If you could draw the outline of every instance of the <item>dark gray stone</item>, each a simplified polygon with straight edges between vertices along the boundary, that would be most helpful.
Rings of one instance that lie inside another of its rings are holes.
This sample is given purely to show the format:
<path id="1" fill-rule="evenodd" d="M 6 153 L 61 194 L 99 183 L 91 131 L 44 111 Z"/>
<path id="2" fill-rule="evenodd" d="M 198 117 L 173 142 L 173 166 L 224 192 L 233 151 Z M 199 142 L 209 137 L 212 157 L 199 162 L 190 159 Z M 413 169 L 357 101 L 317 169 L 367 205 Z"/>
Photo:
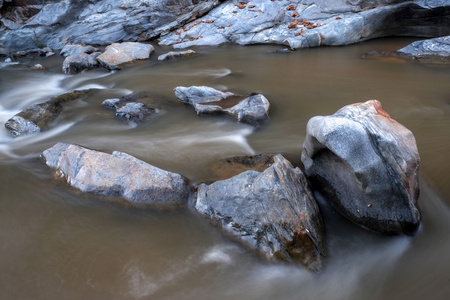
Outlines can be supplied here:
<path id="1" fill-rule="evenodd" d="M 254 171 L 247 171 L 226 180 L 218 181 L 209 185 L 201 184 L 198 189 L 195 204 L 197 211 L 209 219 L 226 233 L 248 247 L 270 260 L 279 260 L 291 262 L 299 262 L 311 270 L 318 271 L 322 268 L 324 254 L 323 241 L 323 225 L 318 206 L 310 190 L 306 179 L 300 169 L 293 167 L 282 155 L 274 155 L 273 164 L 262 172 Z"/>
<path id="2" fill-rule="evenodd" d="M 320 116 L 312 118 L 307 125 L 307 134 L 303 145 L 302 160 L 308 178 L 314 188 L 321 192 L 330 203 L 345 217 L 359 226 L 378 232 L 386 234 L 413 234 L 419 225 L 421 217 L 417 204 L 420 191 L 418 175 L 420 161 L 417 147 L 413 134 L 406 128 L 391 118 L 382 108 L 380 102 L 373 100 L 346 106 L 330 116 Z"/>
<path id="3" fill-rule="evenodd" d="M 65 74 L 74 73 L 78 73 L 83 71 L 97 68 L 99 65 L 97 58 L 101 53 L 100 52 L 96 52 L 91 54 L 83 53 L 76 54 L 72 55 L 66 57 L 63 63 L 62 70 Z"/>
<path id="4" fill-rule="evenodd" d="M 15 137 L 38 133 L 48 129 L 63 110 L 64 104 L 71 101 L 84 98 L 94 91 L 91 89 L 87 90 L 75 91 L 51 98 L 49 101 L 33 105 L 20 112 L 6 122 L 5 127 L 12 136 Z"/>
<path id="5" fill-rule="evenodd" d="M 62 177 L 72 186 L 82 191 L 105 196 L 119 196 L 137 206 L 148 205 L 160 208 L 178 206 L 186 203 L 189 191 L 186 179 L 181 175 L 169 172 L 153 166 L 125 153 L 115 151 L 111 154 L 90 150 L 77 145 L 58 143 L 54 146 L 44 151 L 43 156 L 48 166 L 56 170 L 57 174 Z"/>
<path id="6" fill-rule="evenodd" d="M 414 42 L 407 46 L 401 49 L 394 52 L 396 54 L 402 57 L 406 57 L 410 59 L 416 60 L 422 63 L 435 64 L 450 64 L 450 35 L 446 36 L 427 40 L 423 40 Z"/>
<path id="7" fill-rule="evenodd" d="M 83 53 L 89 54 L 100 51 L 99 50 L 99 49 L 89 45 L 75 44 L 66 44 L 62 49 L 60 53 L 62 56 L 66 57 L 76 55 Z"/>
<path id="8" fill-rule="evenodd" d="M 129 94 L 121 98 L 107 99 L 103 101 L 102 105 L 108 108 L 116 110 L 116 117 L 122 118 L 128 121 L 132 125 L 136 125 L 140 123 L 144 122 L 154 117 L 160 113 L 159 109 L 150 107 L 148 105 L 138 101 L 138 100 L 142 99 L 151 98 L 150 94 L 143 92 Z"/>

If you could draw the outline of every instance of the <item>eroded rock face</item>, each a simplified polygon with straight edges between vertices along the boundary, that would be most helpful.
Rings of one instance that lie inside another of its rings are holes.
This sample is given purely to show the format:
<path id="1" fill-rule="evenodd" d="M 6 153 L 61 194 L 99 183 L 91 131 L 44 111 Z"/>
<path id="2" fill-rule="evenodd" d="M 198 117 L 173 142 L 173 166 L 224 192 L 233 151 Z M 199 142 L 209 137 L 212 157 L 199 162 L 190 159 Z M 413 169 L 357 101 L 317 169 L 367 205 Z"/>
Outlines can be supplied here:
<path id="1" fill-rule="evenodd" d="M 256 126 L 260 125 L 269 118 L 270 103 L 262 94 L 253 94 L 243 100 L 234 101 L 238 103 L 227 108 L 225 107 L 230 105 L 223 101 L 232 98 L 239 99 L 239 96 L 229 92 L 222 92 L 206 86 L 192 86 L 190 87 L 176 87 L 174 90 L 175 94 L 180 101 L 186 104 L 193 106 L 197 113 L 198 114 L 225 114 L 241 122 L 247 123 Z"/>
<path id="2" fill-rule="evenodd" d="M 383 110 L 379 101 L 372 100 L 365 102 L 346 106 L 330 116 L 317 116 L 308 121 L 307 134 L 303 145 L 302 160 L 307 176 L 314 188 L 321 192 L 334 207 L 338 211 L 348 219 L 356 224 L 374 231 L 386 234 L 413 234 L 419 225 L 421 218 L 417 205 L 420 190 L 418 175 L 420 161 L 417 147 L 413 134 L 406 128 L 394 120 Z"/>
<path id="3" fill-rule="evenodd" d="M 19 50 L 34 47 L 34 43 L 44 44 L 55 49 L 62 49 L 67 43 L 83 43 L 93 45 L 108 45 L 115 42 L 124 41 L 142 42 L 150 40 L 178 27 L 204 14 L 219 4 L 219 0 L 202 0 L 196 1 L 174 0 L 135 0 L 131 1 L 103 0 L 94 1 L 90 0 L 34 0 L 27 0 L 27 4 L 35 1 L 35 5 L 19 6 L 11 5 L 10 12 L 11 18 L 3 14 L 2 23 L 8 22 L 7 26 L 0 27 L 0 46 L 10 50 Z M 16 14 L 25 15 L 16 21 Z"/>
<path id="4" fill-rule="evenodd" d="M 43 156 L 48 166 L 57 170 L 58 175 L 63 176 L 70 185 L 82 191 L 105 196 L 120 196 L 135 205 L 148 205 L 158 207 L 170 207 L 185 204 L 189 192 L 185 177 L 178 174 L 169 172 L 153 166 L 124 153 L 115 151 L 112 155 L 84 148 L 77 145 L 58 143 L 43 152 Z"/>
<path id="5" fill-rule="evenodd" d="M 51 127 L 52 123 L 60 114 L 63 110 L 63 106 L 65 103 L 79 99 L 82 99 L 94 91 L 93 89 L 87 90 L 75 91 L 51 98 L 49 101 L 33 105 L 17 114 L 6 122 L 5 126 L 8 131 L 13 137 L 17 137 L 31 134 L 38 133 Z"/>
<path id="6" fill-rule="evenodd" d="M 111 70 L 115 70 L 120 69 L 120 65 L 126 63 L 136 60 L 148 59 L 150 55 L 154 50 L 153 46 L 149 44 L 138 43 L 132 42 L 125 42 L 123 43 L 114 43 L 106 47 L 105 51 L 101 55 L 97 56 L 97 60 L 106 68 Z"/>
<path id="7" fill-rule="evenodd" d="M 251 1 L 226 1 L 203 17 L 186 25 L 181 29 L 160 38 L 160 44 L 171 45 L 175 48 L 184 48 L 199 45 L 206 45 L 213 46 L 225 43 L 234 43 L 242 45 L 257 44 L 282 44 L 294 49 L 309 47 L 345 45 L 385 36 L 409 36 L 436 37 L 450 34 L 450 6 L 448 1 L 425 1 L 377 0 L 359 1 L 337 0 L 333 1 L 317 0 L 312 1 L 298 0 L 279 1 L 265 0 L 255 0 Z"/>
<path id="8" fill-rule="evenodd" d="M 323 244 L 323 224 L 317 204 L 310 190 L 306 179 L 300 169 L 294 168 L 282 155 L 274 155 L 273 164 L 262 172 L 250 170 L 226 180 L 218 181 L 209 185 L 203 184 L 199 186 L 195 203 L 195 209 L 218 226 L 229 235 L 268 259 L 292 262 L 299 262 L 311 270 L 316 271 L 321 269 L 324 255 Z"/>

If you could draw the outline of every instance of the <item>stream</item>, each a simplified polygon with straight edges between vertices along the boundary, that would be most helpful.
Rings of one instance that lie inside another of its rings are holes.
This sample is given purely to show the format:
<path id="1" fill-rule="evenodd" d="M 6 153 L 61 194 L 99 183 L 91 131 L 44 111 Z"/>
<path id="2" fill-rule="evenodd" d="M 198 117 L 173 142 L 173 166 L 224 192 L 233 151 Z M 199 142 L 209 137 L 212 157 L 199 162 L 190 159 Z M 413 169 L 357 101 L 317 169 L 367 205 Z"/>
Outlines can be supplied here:
<path id="1" fill-rule="evenodd" d="M 61 73 L 62 57 L 25 59 L 19 64 L 0 63 L 0 300 L 145 299 L 247 300 L 298 299 L 370 300 L 375 299 L 450 299 L 450 68 L 393 59 L 362 59 L 361 55 L 371 50 L 390 51 L 402 48 L 414 40 L 410 38 L 389 38 L 343 47 L 304 49 L 287 54 L 274 52 L 280 46 L 222 46 L 215 48 L 196 48 L 197 56 L 162 62 L 157 62 L 157 56 L 171 49 L 156 45 L 150 60 L 137 62 L 119 71 L 99 70 L 72 75 Z M 325 221 L 327 257 L 326 266 L 320 274 L 314 274 L 298 266 L 266 262 L 247 249 L 229 239 L 194 211 L 191 203 L 184 208 L 173 210 L 138 209 L 98 196 L 79 192 L 55 176 L 39 155 L 58 142 L 73 143 L 105 152 L 122 151 L 158 167 L 185 175 L 192 183 L 212 178 L 211 166 L 219 159 L 232 156 L 265 153 L 281 153 L 296 166 L 301 166 L 300 158 L 307 121 L 315 115 L 330 115 L 346 104 L 378 99 L 386 112 L 413 132 L 419 149 L 421 190 L 419 205 L 424 219 L 415 237 L 385 237 L 357 228 L 338 215 L 320 195 L 316 194 Z M 254 92 L 262 93 L 271 103 L 270 121 L 260 128 L 238 123 L 225 116 L 197 116 L 193 108 L 184 105 L 176 99 L 173 90 L 176 86 L 204 85 L 244 95 Z M 6 121 L 24 108 L 69 91 L 89 88 L 100 89 L 85 100 L 70 103 L 52 129 L 36 135 L 12 138 L 3 126 Z M 161 110 L 161 116 L 136 127 L 114 117 L 114 112 L 101 106 L 102 101 L 139 91 L 151 91 L 153 104 Z M 40 62 L 48 70 L 34 71 L 26 67 Z"/>

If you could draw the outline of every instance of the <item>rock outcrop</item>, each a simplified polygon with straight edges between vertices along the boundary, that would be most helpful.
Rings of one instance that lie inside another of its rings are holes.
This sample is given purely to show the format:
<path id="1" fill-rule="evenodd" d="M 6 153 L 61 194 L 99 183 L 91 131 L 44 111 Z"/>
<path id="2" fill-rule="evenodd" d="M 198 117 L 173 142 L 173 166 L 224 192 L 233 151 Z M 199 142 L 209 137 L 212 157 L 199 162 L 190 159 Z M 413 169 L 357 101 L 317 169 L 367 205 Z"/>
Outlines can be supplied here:
<path id="1" fill-rule="evenodd" d="M 189 87 L 176 87 L 174 90 L 175 94 L 180 101 L 186 104 L 193 106 L 197 114 L 225 114 L 237 120 L 237 121 L 247 123 L 256 126 L 260 125 L 266 121 L 269 117 L 270 102 L 261 94 L 252 94 L 248 97 L 243 99 L 240 97 L 230 92 L 222 92 L 206 86 L 193 86 Z"/>
<path id="2" fill-rule="evenodd" d="M 285 1 L 273 0 L 232 1 L 210 0 L 136 0 L 130 1 L 100 0 L 96 1 L 84 0 L 48 0 L 14 0 L 10 2 L 4 2 L 1 12 L 0 41 L 0 53 L 7 53 L 29 48 L 41 48 L 48 46 L 58 50 L 70 43 L 83 43 L 93 45 L 106 45 L 122 41 L 142 42 L 157 39 L 164 45 L 172 45 L 176 48 L 184 48 L 195 45 L 203 45 L 216 46 L 223 43 L 250 44 L 282 44 L 294 49 L 307 47 L 344 45 L 386 36 L 405 36 L 436 37 L 450 35 L 450 4 L 444 0 L 337 0 L 333 1 L 317 0 L 289 0 Z"/>
<path id="3" fill-rule="evenodd" d="M 36 104 L 29 107 L 14 116 L 5 123 L 5 126 L 9 133 L 14 137 L 25 136 L 23 135 L 34 134 L 49 129 L 53 123 L 63 110 L 65 103 L 79 99 L 83 99 L 95 90 L 91 89 L 89 90 L 78 90 L 54 97 L 43 103 Z"/>
<path id="4" fill-rule="evenodd" d="M 358 1 L 338 0 L 334 1 L 314 0 L 291 0 L 285 1 L 263 0 L 251 1 L 227 1 L 201 18 L 188 24 L 181 29 L 161 37 L 160 44 L 171 45 L 176 48 L 183 48 L 198 45 L 206 45 L 213 46 L 225 43 L 236 43 L 241 45 L 258 44 L 281 44 L 286 45 L 293 49 L 309 47 L 346 45 L 370 39 L 388 36 L 409 36 L 436 37 L 450 34 L 450 6 L 448 1 L 400 1 L 391 0 L 369 1 L 362 0 Z"/>
<path id="5" fill-rule="evenodd" d="M 278 260 L 301 263 L 309 269 L 318 272 L 322 266 L 324 254 L 323 241 L 323 224 L 317 204 L 310 190 L 306 179 L 300 169 L 293 167 L 282 155 L 274 155 L 272 165 L 262 172 L 249 170 L 226 180 L 218 181 L 209 185 L 201 184 L 198 189 L 195 203 L 195 207 L 200 213 L 222 229 L 229 235 L 261 255 L 271 260 Z"/>
<path id="6" fill-rule="evenodd" d="M 139 42 L 151 40 L 201 16 L 219 4 L 219 0 L 198 0 L 194 1 L 178 0 L 100 0 L 96 1 L 86 0 L 25 0 L 17 1 L 13 0 L 11 4 L 3 4 L 0 32 L 0 48 L 6 48 L 12 51 L 46 45 L 54 49 L 62 49 L 66 44 L 75 43 L 83 43 L 91 45 L 108 45 L 115 42 L 126 41 Z"/>
<path id="7" fill-rule="evenodd" d="M 372 100 L 366 102 L 346 106 L 330 116 L 318 116 L 311 119 L 307 125 L 307 133 L 301 158 L 304 165 L 307 176 L 313 187 L 322 193 L 338 212 L 351 221 L 365 228 L 385 234 L 413 234 L 419 225 L 421 218 L 417 205 L 420 190 L 418 177 L 419 165 L 419 154 L 413 134 L 406 128 L 391 118 L 382 108 L 380 102 Z"/>
<path id="8" fill-rule="evenodd" d="M 104 196 L 120 196 L 135 205 L 147 205 L 160 208 L 177 206 L 186 203 L 189 192 L 186 180 L 183 176 L 157 168 L 125 153 L 115 151 L 111 154 L 90 150 L 77 145 L 58 143 L 43 152 L 43 157 L 49 167 L 57 170 L 57 174 L 64 178 L 72 186 L 83 192 L 88 192 Z"/>
<path id="9" fill-rule="evenodd" d="M 138 43 L 134 42 L 125 42 L 123 43 L 114 43 L 106 47 L 105 51 L 101 54 L 96 57 L 99 63 L 103 65 L 106 69 L 115 70 L 120 69 L 120 65 L 131 62 L 137 60 L 148 59 L 150 55 L 154 50 L 153 46 L 149 44 Z"/>

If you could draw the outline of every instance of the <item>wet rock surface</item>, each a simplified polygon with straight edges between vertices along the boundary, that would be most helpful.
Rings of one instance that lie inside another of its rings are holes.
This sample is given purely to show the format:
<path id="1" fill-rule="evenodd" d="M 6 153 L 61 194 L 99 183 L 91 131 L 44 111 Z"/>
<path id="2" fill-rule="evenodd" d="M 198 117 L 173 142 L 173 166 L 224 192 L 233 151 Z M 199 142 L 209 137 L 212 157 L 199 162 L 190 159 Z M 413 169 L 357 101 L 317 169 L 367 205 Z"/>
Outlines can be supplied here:
<path id="1" fill-rule="evenodd" d="M 320 191 L 333 207 L 353 223 L 377 232 L 387 234 L 413 234 L 419 225 L 421 218 L 417 205 L 420 190 L 418 175 L 420 161 L 417 147 L 413 134 L 406 128 L 391 118 L 382 108 L 380 102 L 372 100 L 365 102 L 346 106 L 330 116 L 318 116 L 309 120 L 301 158 L 305 168 L 305 172 L 314 189 Z"/>
<path id="2" fill-rule="evenodd" d="M 125 153 L 116 151 L 111 154 L 95 151 L 77 145 L 58 143 L 43 152 L 43 157 L 49 167 L 57 170 L 57 174 L 62 177 L 72 186 L 83 192 L 87 192 L 105 196 L 118 196 L 122 197 L 134 205 L 148 205 L 160 208 L 177 206 L 186 203 L 189 191 L 186 180 L 183 176 L 157 168 Z"/>
<path id="3" fill-rule="evenodd" d="M 66 57 L 63 63 L 62 70 L 65 74 L 74 73 L 78 73 L 83 71 L 98 68 L 99 64 L 96 58 L 102 53 L 98 52 L 91 53 L 93 54 L 82 53 L 71 55 Z"/>
<path id="4" fill-rule="evenodd" d="M 171 51 L 167 53 L 160 55 L 158 58 L 159 61 L 171 60 L 172 59 L 190 56 L 198 54 L 195 51 L 191 50 L 187 50 L 185 51 Z"/>
<path id="5" fill-rule="evenodd" d="M 226 180 L 218 181 L 209 185 L 201 184 L 198 189 L 195 204 L 197 211 L 219 227 L 226 233 L 238 241 L 270 260 L 278 260 L 301 263 L 309 269 L 318 272 L 322 266 L 324 253 L 323 246 L 323 224 L 317 204 L 310 190 L 306 179 L 300 169 L 294 168 L 282 155 L 274 155 L 272 165 L 262 172 L 249 170 Z"/>
<path id="6" fill-rule="evenodd" d="M 151 98 L 151 95 L 145 92 L 137 92 L 120 98 L 108 99 L 103 101 L 102 105 L 108 108 L 116 110 L 116 117 L 122 118 L 128 121 L 132 125 L 136 125 L 140 123 L 144 122 L 156 116 L 161 111 L 157 108 L 153 108 L 146 104 L 139 101 Z"/>
<path id="7" fill-rule="evenodd" d="M 248 97 L 241 100 L 240 97 L 230 92 L 222 92 L 206 86 L 193 86 L 189 87 L 178 87 L 174 89 L 175 94 L 180 101 L 186 104 L 193 106 L 197 114 L 225 114 L 237 120 L 237 121 L 247 123 L 256 126 L 258 126 L 265 122 L 269 117 L 270 102 L 261 94 L 252 94 Z M 231 105 L 223 100 L 232 99 L 233 97 L 236 103 L 237 104 Z M 224 106 L 231 106 L 227 108 Z"/>
<path id="8" fill-rule="evenodd" d="M 33 105 L 17 114 L 10 119 L 5 123 L 5 127 L 13 137 L 17 137 L 41 132 L 50 128 L 52 124 L 64 109 L 64 104 L 78 99 L 82 99 L 94 91 L 93 89 L 87 90 L 75 91 L 51 98 L 49 101 Z"/>

